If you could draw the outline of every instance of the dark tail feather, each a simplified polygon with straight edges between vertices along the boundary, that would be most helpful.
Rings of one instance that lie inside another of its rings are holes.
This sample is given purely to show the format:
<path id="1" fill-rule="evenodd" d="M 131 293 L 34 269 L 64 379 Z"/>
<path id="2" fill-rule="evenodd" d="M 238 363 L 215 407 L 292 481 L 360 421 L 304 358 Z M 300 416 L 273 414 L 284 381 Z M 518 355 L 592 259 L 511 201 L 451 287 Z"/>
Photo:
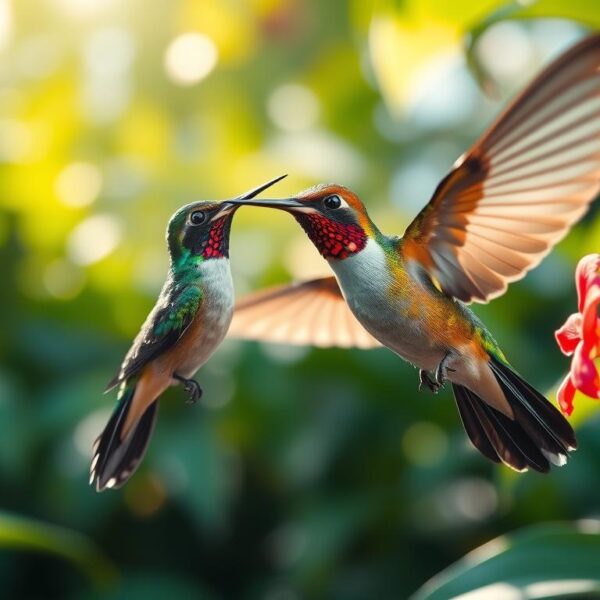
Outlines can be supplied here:
<path id="1" fill-rule="evenodd" d="M 516 470 L 521 471 L 530 468 L 542 473 L 549 472 L 550 463 L 561 466 L 566 462 L 569 452 L 576 448 L 577 444 L 574 432 L 569 423 L 553 405 L 508 366 L 491 356 L 490 365 L 515 415 L 513 420 L 484 402 L 481 398 L 465 387 L 453 383 L 454 394 L 464 426 L 471 441 L 480 452 L 494 462 L 503 462 Z"/>
<path id="2" fill-rule="evenodd" d="M 486 419 L 482 424 L 478 415 L 477 408 L 480 399 L 466 388 L 457 384 L 453 384 L 453 390 L 460 416 L 466 431 L 471 441 L 478 450 L 486 457 L 490 460 L 497 463 L 501 461 L 486 431 L 486 425 L 488 430 L 494 431 L 489 427 L 489 423 Z"/>
<path id="3" fill-rule="evenodd" d="M 152 433 L 157 414 L 158 400 L 153 402 L 123 440 L 121 438 L 121 432 L 127 416 L 135 389 L 135 385 L 125 391 L 105 428 L 94 444 L 94 453 L 91 464 L 90 473 L 90 484 L 95 486 L 97 491 L 102 491 L 107 488 L 119 488 L 130 478 L 139 465 L 144 455 Z"/>

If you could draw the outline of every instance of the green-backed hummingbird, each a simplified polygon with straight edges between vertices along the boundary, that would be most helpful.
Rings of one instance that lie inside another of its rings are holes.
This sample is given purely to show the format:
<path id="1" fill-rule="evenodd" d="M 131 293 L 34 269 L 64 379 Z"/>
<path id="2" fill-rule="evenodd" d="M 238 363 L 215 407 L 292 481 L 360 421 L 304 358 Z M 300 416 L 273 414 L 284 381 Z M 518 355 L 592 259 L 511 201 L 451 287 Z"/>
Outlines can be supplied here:
<path id="1" fill-rule="evenodd" d="M 201 388 L 191 376 L 208 360 L 224 339 L 231 320 L 234 303 L 234 293 L 229 261 L 229 237 L 232 218 L 237 206 L 229 202 L 200 201 L 181 207 L 170 220 L 166 234 L 170 263 L 167 278 L 158 299 L 127 354 L 118 373 L 108 386 L 107 391 L 119 385 L 117 405 L 105 428 L 95 442 L 90 471 L 90 481 L 98 491 L 123 485 L 139 466 L 148 445 L 157 415 L 159 397 L 169 386 L 181 384 L 192 402 L 196 402 L 202 394 Z M 280 180 L 283 176 L 268 182 L 241 196 L 238 200 L 250 199 Z"/>

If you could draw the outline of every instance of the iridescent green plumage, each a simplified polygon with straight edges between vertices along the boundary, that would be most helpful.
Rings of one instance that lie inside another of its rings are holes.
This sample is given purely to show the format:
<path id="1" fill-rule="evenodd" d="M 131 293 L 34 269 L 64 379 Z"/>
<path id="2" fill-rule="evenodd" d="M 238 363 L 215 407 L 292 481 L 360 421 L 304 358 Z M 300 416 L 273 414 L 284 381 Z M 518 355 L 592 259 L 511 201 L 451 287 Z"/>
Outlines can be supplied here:
<path id="1" fill-rule="evenodd" d="M 153 332 L 159 338 L 165 336 L 175 330 L 180 332 L 184 327 L 196 313 L 200 305 L 202 297 L 202 293 L 201 288 L 197 285 L 186 285 L 175 299 L 166 312 L 163 319 L 156 322 Z"/>
<path id="2" fill-rule="evenodd" d="M 206 211 L 211 215 L 220 213 L 223 206 L 213 203 L 195 203 L 179 210 L 170 221 L 167 233 L 167 241 L 170 258 L 170 266 L 166 281 L 158 299 L 126 356 L 117 375 L 110 383 L 107 389 L 120 385 L 117 405 L 104 431 L 96 443 L 91 471 L 91 479 L 99 490 L 109 487 L 119 487 L 131 476 L 142 457 L 150 438 L 157 413 L 158 401 L 156 396 L 145 399 L 136 392 L 143 387 L 160 390 L 168 386 L 172 380 L 180 381 L 188 391 L 196 397 L 202 392 L 196 383 L 181 376 L 176 370 L 164 374 L 165 382 L 161 384 L 144 383 L 145 367 L 151 363 L 164 361 L 180 342 L 201 308 L 204 295 L 203 265 L 206 260 L 202 253 L 214 225 L 211 218 L 204 228 L 194 227 L 189 215 L 194 211 Z M 231 211 L 222 218 L 231 219 Z M 228 244 L 227 235 L 221 243 Z M 126 428 L 133 417 L 133 424 Z M 194 361 L 193 355 L 187 359 Z"/>
<path id="3" fill-rule="evenodd" d="M 90 471 L 90 481 L 98 491 L 122 486 L 131 476 L 140 463 L 148 445 L 156 418 L 160 396 L 169 386 L 181 384 L 193 403 L 200 398 L 202 390 L 192 376 L 210 357 L 224 338 L 230 323 L 233 310 L 233 285 L 229 268 L 228 253 L 230 225 L 235 208 L 231 203 L 197 202 L 179 209 L 169 222 L 166 235 L 170 261 L 169 272 L 157 302 L 136 337 L 119 370 L 109 387 L 120 386 L 117 405 L 106 426 L 96 441 Z M 249 192 L 241 197 L 252 197 L 282 178 L 278 178 Z"/>

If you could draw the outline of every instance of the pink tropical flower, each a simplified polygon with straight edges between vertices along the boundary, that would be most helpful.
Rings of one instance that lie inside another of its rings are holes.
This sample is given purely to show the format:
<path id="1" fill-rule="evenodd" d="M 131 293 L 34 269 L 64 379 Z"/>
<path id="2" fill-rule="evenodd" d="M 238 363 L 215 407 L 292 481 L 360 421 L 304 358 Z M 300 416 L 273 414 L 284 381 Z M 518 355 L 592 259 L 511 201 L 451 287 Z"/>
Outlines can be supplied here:
<path id="1" fill-rule="evenodd" d="M 579 312 L 571 315 L 560 329 L 554 333 L 562 353 L 568 356 L 573 356 L 570 372 L 562 383 L 557 393 L 560 409 L 569 416 L 573 410 L 573 400 L 576 390 L 594 399 L 600 399 L 600 375 L 594 361 L 600 357 L 600 254 L 591 254 L 582 258 L 578 264 L 575 277 L 577 287 Z"/>

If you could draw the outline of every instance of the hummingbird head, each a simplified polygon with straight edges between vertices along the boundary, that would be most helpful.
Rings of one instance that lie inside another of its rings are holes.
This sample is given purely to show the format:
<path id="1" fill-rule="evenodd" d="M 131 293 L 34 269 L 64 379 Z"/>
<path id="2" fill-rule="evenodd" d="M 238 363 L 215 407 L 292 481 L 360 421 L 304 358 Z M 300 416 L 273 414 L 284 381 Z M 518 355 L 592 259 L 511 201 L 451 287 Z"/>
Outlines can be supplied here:
<path id="1" fill-rule="evenodd" d="M 178 258 L 182 256 L 191 256 L 206 259 L 224 258 L 228 257 L 229 234 L 232 217 L 237 207 L 226 202 L 199 201 L 187 205 L 178 210 L 170 220 L 167 230 L 167 241 L 171 258 Z"/>
<path id="2" fill-rule="evenodd" d="M 191 257 L 196 260 L 208 260 L 229 257 L 229 237 L 232 218 L 238 207 L 236 202 L 250 199 L 280 180 L 286 175 L 283 175 L 251 190 L 234 199 L 221 202 L 209 201 L 199 201 L 183 206 L 170 219 L 167 230 L 167 243 L 172 261 L 179 261 L 183 258 Z"/>
<path id="3" fill-rule="evenodd" d="M 363 250 L 369 238 L 375 236 L 376 228 L 370 219 L 362 202 L 351 190 L 336 184 L 321 184 L 299 193 L 296 197 L 276 200 L 257 200 L 251 201 L 235 200 L 233 204 L 261 206 L 280 209 L 291 213 L 300 224 L 323 257 L 330 260 L 342 260 Z"/>

